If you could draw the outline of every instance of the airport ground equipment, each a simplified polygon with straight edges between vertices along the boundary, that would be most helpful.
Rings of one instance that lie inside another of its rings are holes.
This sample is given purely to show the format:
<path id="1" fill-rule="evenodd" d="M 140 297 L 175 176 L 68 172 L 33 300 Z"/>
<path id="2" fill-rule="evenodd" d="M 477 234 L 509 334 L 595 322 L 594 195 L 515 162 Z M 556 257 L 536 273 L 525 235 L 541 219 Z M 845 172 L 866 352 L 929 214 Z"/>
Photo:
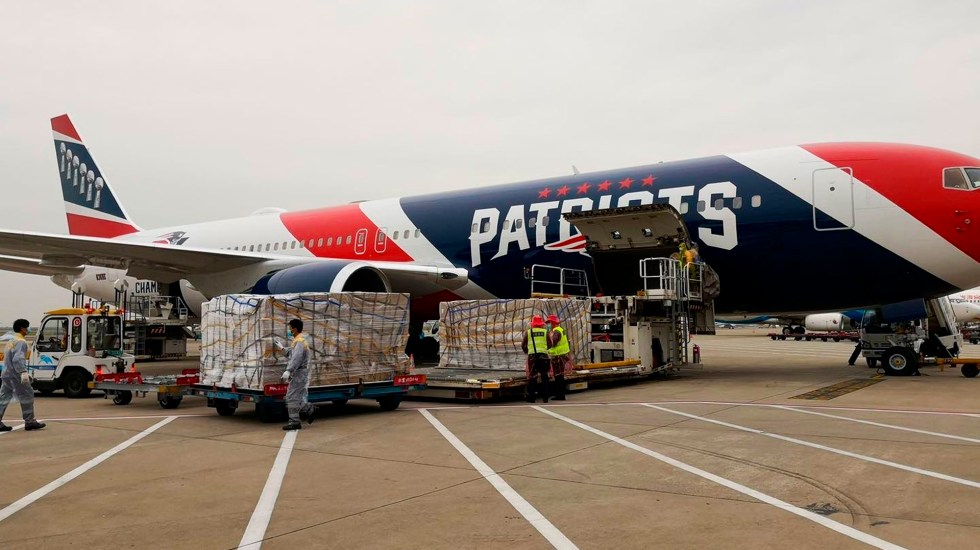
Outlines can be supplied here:
<path id="1" fill-rule="evenodd" d="M 199 384 L 199 369 L 184 369 L 180 375 L 144 376 L 138 372 L 110 373 L 99 373 L 89 385 L 91 389 L 103 391 L 117 405 L 129 405 L 135 396 L 155 395 L 161 407 L 165 409 L 177 409 L 185 396 L 197 396 L 207 398 L 209 407 L 215 408 L 219 415 L 226 416 L 234 414 L 241 402 L 254 403 L 257 412 L 263 421 L 273 421 L 285 417 L 285 395 L 289 384 L 269 384 L 260 390 Z M 344 405 L 351 399 L 375 399 L 383 410 L 395 410 L 408 392 L 425 390 L 426 378 L 423 374 L 398 375 L 387 381 L 309 387 L 309 402 L 316 404 L 330 403 Z"/>
<path id="2" fill-rule="evenodd" d="M 826 342 L 831 340 L 835 342 L 846 340 L 856 342 L 860 342 L 860 334 L 856 331 L 831 331 L 827 332 L 806 332 L 802 334 L 770 333 L 767 336 L 774 340 L 814 341 L 818 340 Z"/>
<path id="3" fill-rule="evenodd" d="M 178 375 L 143 376 L 140 372 L 104 373 L 97 373 L 93 381 L 88 384 L 90 389 L 103 391 L 105 398 L 112 398 L 113 403 L 117 405 L 127 405 L 132 402 L 134 396 L 146 397 L 153 394 L 162 408 L 167 409 L 176 409 L 181 403 L 185 395 L 190 395 L 192 385 L 199 382 L 199 369 L 185 369 Z"/>
<path id="4" fill-rule="evenodd" d="M 89 381 L 93 381 L 97 373 L 123 373 L 135 368 L 135 357 L 123 350 L 123 312 L 107 305 L 98 309 L 88 308 L 65 308 L 47 312 L 42 319 L 28 359 L 28 367 L 33 379 L 33 387 L 43 394 L 49 394 L 56 390 L 63 390 L 68 397 L 84 397 L 90 393 Z"/>
<path id="5" fill-rule="evenodd" d="M 684 266 L 677 260 L 665 256 L 641 259 L 638 266 L 640 286 L 633 295 L 553 297 L 552 300 L 577 300 L 586 304 L 588 312 L 588 361 L 577 365 L 574 372 L 565 376 L 568 391 L 584 390 L 591 386 L 648 378 L 654 375 L 667 375 L 691 364 L 690 337 L 693 332 L 704 333 L 713 332 L 714 326 L 710 300 L 706 303 L 699 284 L 703 273 L 701 264 Z M 488 368 L 449 367 L 441 366 L 424 370 L 428 378 L 427 389 L 411 394 L 417 396 L 469 400 L 482 400 L 524 396 L 527 382 L 522 358 L 510 355 L 510 364 L 493 364 Z M 440 319 L 446 346 L 443 353 L 451 353 L 452 326 L 447 319 Z M 556 273 L 575 281 L 585 279 L 577 275 L 534 267 L 533 273 Z M 513 346 L 513 339 L 520 340 L 520 329 L 497 346 Z M 502 313 L 508 311 L 507 302 L 523 302 L 522 301 L 492 301 Z M 534 288 L 565 286 L 559 281 L 550 285 L 535 284 Z M 522 327 L 528 321 L 521 316 L 513 321 Z M 476 323 L 464 322 L 463 326 L 476 327 Z M 544 297 L 550 294 L 538 292 L 537 296 Z"/>
<path id="6" fill-rule="evenodd" d="M 391 380 L 309 387 L 308 401 L 316 405 L 330 403 L 340 406 L 345 404 L 351 399 L 363 399 L 376 400 L 382 410 L 388 411 L 396 409 L 409 391 L 423 391 L 426 387 L 426 376 L 422 374 L 395 375 Z M 234 414 L 242 402 L 254 403 L 256 411 L 263 423 L 286 419 L 286 405 L 284 399 L 289 384 L 282 384 L 268 384 L 261 390 L 238 388 L 223 388 L 198 384 L 193 385 L 189 390 L 190 394 L 207 398 L 208 406 L 214 408 L 220 416 L 229 416 Z"/>
<path id="7" fill-rule="evenodd" d="M 951 304 L 946 296 L 934 299 L 920 300 L 876 308 L 873 322 L 863 323 L 860 330 L 862 353 L 871 368 L 879 364 L 886 375 L 914 375 L 918 373 L 919 366 L 933 359 L 951 359 L 957 357 L 963 344 L 963 336 L 959 330 Z"/>
<path id="8" fill-rule="evenodd" d="M 980 358 L 968 358 L 956 357 L 954 358 L 937 358 L 935 362 L 941 366 L 946 365 L 960 366 L 961 374 L 968 378 L 973 378 L 980 374 Z"/>

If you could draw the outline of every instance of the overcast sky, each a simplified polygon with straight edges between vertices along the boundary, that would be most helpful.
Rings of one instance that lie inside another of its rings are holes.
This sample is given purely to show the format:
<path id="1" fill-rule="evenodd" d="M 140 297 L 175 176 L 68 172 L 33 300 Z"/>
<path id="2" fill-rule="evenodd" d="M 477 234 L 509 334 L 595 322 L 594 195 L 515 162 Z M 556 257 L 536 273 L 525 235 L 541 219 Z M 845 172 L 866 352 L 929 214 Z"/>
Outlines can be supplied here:
<path id="1" fill-rule="evenodd" d="M 817 141 L 872 140 L 918 143 L 980 156 L 980 63 L 979 2 L 974 1 L 706 2 L 601 1 L 429 2 L 142 2 L 5 2 L 0 47 L 0 174 L 5 195 L 0 227 L 66 233 L 49 118 L 67 111 L 127 210 L 143 228 L 244 215 L 267 205 L 292 209 L 569 174 L 573 164 L 583 171 Z M 40 311 L 65 304 L 71 297 L 44 277 L 0 274 L 0 325 L 21 315 L 38 321 Z"/>

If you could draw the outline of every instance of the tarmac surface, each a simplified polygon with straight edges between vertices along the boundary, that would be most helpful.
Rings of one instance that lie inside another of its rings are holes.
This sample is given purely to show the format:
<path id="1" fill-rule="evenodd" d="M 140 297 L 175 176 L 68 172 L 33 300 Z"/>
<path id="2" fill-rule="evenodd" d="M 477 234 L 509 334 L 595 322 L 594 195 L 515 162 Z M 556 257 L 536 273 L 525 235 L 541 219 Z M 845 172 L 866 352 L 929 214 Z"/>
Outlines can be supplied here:
<path id="1" fill-rule="evenodd" d="M 876 378 L 873 368 L 845 366 L 853 343 L 770 341 L 761 329 L 739 329 L 696 337 L 705 364 L 669 378 L 571 394 L 566 402 L 537 403 L 511 402 L 476 406 L 443 402 L 405 401 L 397 411 L 383 413 L 373 401 L 321 408 L 317 422 L 287 436 L 277 424 L 261 424 L 246 403 L 234 417 L 219 417 L 199 398 L 187 397 L 177 410 L 162 410 L 151 396 L 121 407 L 101 398 L 36 397 L 37 412 L 49 426 L 40 432 L 15 431 L 0 435 L 0 548 L 380 548 L 927 548 L 980 548 L 980 403 L 977 399 L 979 379 L 964 379 L 957 369 L 924 368 L 920 377 Z M 186 361 L 142 365 L 145 372 L 178 372 Z M 13 403 L 6 414 L 6 424 L 20 427 L 19 406 Z M 966 345 L 964 356 L 980 356 L 980 346 Z"/>

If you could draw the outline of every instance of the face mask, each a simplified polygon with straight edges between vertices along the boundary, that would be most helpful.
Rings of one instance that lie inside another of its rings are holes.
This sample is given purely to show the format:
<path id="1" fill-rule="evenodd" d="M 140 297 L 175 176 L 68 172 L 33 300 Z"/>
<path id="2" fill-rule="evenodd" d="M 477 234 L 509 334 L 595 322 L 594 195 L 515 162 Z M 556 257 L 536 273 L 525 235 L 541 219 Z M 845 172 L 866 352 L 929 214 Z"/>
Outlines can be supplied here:
<path id="1" fill-rule="evenodd" d="M 287 334 L 288 338 L 293 338 L 294 336 L 294 334 L 292 330 L 290 329 L 291 330 L 287 330 Z"/>
<path id="2" fill-rule="evenodd" d="M 548 322 L 547 324 L 546 322 L 546 326 L 548 330 L 551 330 L 553 327 L 552 323 Z"/>

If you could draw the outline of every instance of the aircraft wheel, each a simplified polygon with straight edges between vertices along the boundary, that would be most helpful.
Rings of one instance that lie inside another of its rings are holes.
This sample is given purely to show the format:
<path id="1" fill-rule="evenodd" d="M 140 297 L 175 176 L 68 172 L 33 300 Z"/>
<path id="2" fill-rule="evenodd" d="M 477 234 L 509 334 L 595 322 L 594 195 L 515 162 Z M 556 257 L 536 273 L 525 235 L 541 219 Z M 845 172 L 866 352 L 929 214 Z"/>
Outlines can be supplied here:
<path id="1" fill-rule="evenodd" d="M 980 372 L 980 366 L 973 364 L 964 364 L 961 368 L 961 372 L 965 377 L 972 378 L 976 377 Z"/>
<path id="2" fill-rule="evenodd" d="M 885 375 L 898 376 L 909 376 L 914 374 L 918 369 L 918 359 L 914 352 L 908 348 L 899 346 L 895 346 L 887 350 L 882 358 L 882 367 L 885 371 Z"/>

